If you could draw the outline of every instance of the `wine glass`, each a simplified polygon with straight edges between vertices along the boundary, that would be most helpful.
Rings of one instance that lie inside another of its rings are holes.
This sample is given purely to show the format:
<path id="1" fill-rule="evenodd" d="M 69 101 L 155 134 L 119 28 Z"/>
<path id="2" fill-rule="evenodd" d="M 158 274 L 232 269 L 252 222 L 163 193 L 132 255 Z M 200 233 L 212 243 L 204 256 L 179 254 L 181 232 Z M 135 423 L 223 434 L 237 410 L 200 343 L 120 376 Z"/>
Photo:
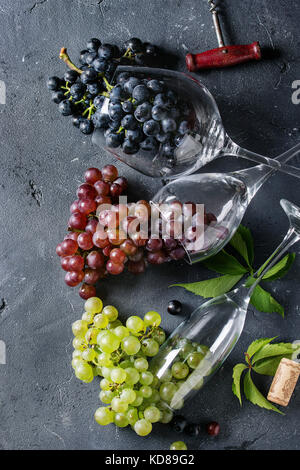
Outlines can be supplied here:
<path id="1" fill-rule="evenodd" d="M 152 177 L 161 177 L 165 179 L 175 178 L 193 173 L 212 160 L 227 155 L 239 156 L 259 163 L 263 163 L 294 176 L 300 177 L 300 169 L 288 166 L 281 162 L 257 154 L 242 148 L 235 144 L 225 132 L 217 105 L 213 97 L 206 87 L 195 78 L 187 74 L 169 70 L 142 67 L 118 66 L 115 73 L 116 78 L 120 72 L 127 72 L 136 77 L 163 80 L 168 89 L 176 92 L 177 96 L 190 107 L 190 116 L 183 119 L 189 119 L 189 130 L 180 141 L 175 149 L 174 158 L 170 160 L 164 153 L 162 144 L 155 150 L 145 150 L 141 148 L 134 154 L 125 153 L 121 146 L 114 148 L 107 146 L 103 129 L 95 129 L 92 138 L 93 143 L 111 152 L 116 158 L 142 173 Z M 107 97 L 102 106 L 101 110 L 102 114 L 108 114 L 108 108 L 109 98 Z"/>
<path id="2" fill-rule="evenodd" d="M 295 204 L 283 199 L 280 203 L 289 219 L 290 225 L 289 229 L 283 240 L 255 276 L 255 280 L 251 287 L 246 283 L 228 293 L 208 301 L 199 306 L 188 319 L 181 323 L 161 347 L 159 353 L 151 362 L 151 368 L 160 380 L 167 376 L 172 377 L 171 373 L 173 364 L 179 362 L 189 365 L 189 374 L 181 382 L 174 395 L 170 397 L 169 406 L 175 410 L 183 406 L 184 401 L 200 389 L 221 366 L 234 348 L 243 330 L 248 307 L 253 290 L 267 272 L 282 256 L 288 249 L 300 239 L 300 210 Z M 177 364 L 177 372 L 181 366 Z M 187 369 L 186 365 L 181 367 Z"/>
<path id="3" fill-rule="evenodd" d="M 251 168 L 230 173 L 201 173 L 182 177 L 171 181 L 160 189 L 152 199 L 151 203 L 161 212 L 163 218 L 167 217 L 166 213 L 160 208 L 170 206 L 174 203 L 191 201 L 197 204 L 204 204 L 205 210 L 215 218 L 209 225 L 204 225 L 204 235 L 191 241 L 186 234 L 190 230 L 186 230 L 181 242 L 187 253 L 187 261 L 191 264 L 204 260 L 220 251 L 230 240 L 238 227 L 251 200 L 264 183 L 276 170 L 272 169 L 265 165 L 258 165 Z M 298 153 L 300 149 L 300 143 L 275 159 L 280 164 L 285 163 Z M 169 211 L 173 218 L 175 212 Z"/>

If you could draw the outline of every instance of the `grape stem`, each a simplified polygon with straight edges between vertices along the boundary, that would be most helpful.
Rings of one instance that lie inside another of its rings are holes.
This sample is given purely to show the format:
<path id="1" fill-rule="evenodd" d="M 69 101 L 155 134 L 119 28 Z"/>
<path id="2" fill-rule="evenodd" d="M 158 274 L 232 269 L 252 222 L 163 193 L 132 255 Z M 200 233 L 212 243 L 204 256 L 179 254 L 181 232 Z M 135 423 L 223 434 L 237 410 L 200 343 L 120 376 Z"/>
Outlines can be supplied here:
<path id="1" fill-rule="evenodd" d="M 74 70 L 80 74 L 82 74 L 83 71 L 78 68 L 71 60 L 67 52 L 67 49 L 64 47 L 62 47 L 60 51 L 59 58 L 62 59 L 71 70 Z"/>

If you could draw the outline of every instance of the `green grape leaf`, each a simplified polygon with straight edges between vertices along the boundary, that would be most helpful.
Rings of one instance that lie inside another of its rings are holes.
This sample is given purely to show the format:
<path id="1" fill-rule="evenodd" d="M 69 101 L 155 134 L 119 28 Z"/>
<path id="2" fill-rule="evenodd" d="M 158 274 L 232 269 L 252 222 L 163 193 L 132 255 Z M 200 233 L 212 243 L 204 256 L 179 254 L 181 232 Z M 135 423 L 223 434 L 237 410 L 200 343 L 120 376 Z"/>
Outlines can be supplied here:
<path id="1" fill-rule="evenodd" d="M 272 281 L 284 277 L 291 267 L 295 259 L 295 253 L 289 253 L 283 258 L 267 272 L 263 278 L 263 280 L 270 281 Z"/>
<path id="2" fill-rule="evenodd" d="M 241 376 L 244 370 L 248 368 L 247 367 L 245 364 L 239 363 L 241 364 L 237 364 L 233 369 L 233 376 L 232 374 L 233 381 L 232 386 L 232 390 L 235 396 L 239 399 L 240 405 L 242 405 L 241 395 L 241 391 L 240 386 Z"/>
<path id="3" fill-rule="evenodd" d="M 267 344 L 268 344 L 272 341 L 278 337 L 276 336 L 277 337 L 269 338 L 261 338 L 256 340 L 252 342 L 248 348 L 247 353 L 248 354 L 250 358 L 263 347 Z"/>
<path id="4" fill-rule="evenodd" d="M 273 344 L 267 344 L 263 346 L 260 350 L 255 353 L 252 359 L 252 364 L 254 364 L 258 361 L 266 358 L 276 356 L 288 354 L 292 354 L 295 350 L 295 347 L 290 343 L 277 343 Z"/>
<path id="5" fill-rule="evenodd" d="M 266 409 L 271 410 L 272 410 L 281 414 L 284 414 L 277 408 L 268 401 L 261 393 L 257 388 L 253 382 L 251 376 L 251 371 L 249 370 L 245 376 L 244 381 L 244 392 L 247 399 L 252 403 Z"/>
<path id="6" fill-rule="evenodd" d="M 273 376 L 274 376 L 276 372 L 280 362 L 282 358 L 286 358 L 291 359 L 292 355 L 293 354 L 289 354 L 287 355 L 280 355 L 275 357 L 271 357 L 264 359 L 258 360 L 253 367 L 253 370 L 257 373 L 262 375 Z"/>
<path id="7" fill-rule="evenodd" d="M 230 243 L 235 249 L 245 260 L 250 268 L 253 262 L 254 258 L 254 244 L 252 236 L 250 230 L 245 227 L 240 225 L 238 229 L 230 241 Z"/>
<path id="8" fill-rule="evenodd" d="M 238 275 L 232 275 L 226 274 L 226 275 L 214 278 L 208 280 L 191 283 L 173 284 L 168 287 L 182 287 L 196 295 L 201 296 L 204 298 L 217 297 L 231 290 L 232 288 L 243 276 L 242 274 Z"/>
<path id="9" fill-rule="evenodd" d="M 217 272 L 221 274 L 229 274 L 234 275 L 247 273 L 249 271 L 245 267 L 241 265 L 237 259 L 233 256 L 227 253 L 227 252 L 223 250 L 213 257 L 203 263 L 206 268 Z"/>
<path id="10" fill-rule="evenodd" d="M 277 313 L 284 317 L 284 310 L 283 306 L 276 301 L 269 292 L 265 291 L 261 286 L 257 285 L 254 290 L 252 294 L 250 302 L 257 310 L 267 313 Z M 252 283 L 253 285 L 254 279 Z"/>

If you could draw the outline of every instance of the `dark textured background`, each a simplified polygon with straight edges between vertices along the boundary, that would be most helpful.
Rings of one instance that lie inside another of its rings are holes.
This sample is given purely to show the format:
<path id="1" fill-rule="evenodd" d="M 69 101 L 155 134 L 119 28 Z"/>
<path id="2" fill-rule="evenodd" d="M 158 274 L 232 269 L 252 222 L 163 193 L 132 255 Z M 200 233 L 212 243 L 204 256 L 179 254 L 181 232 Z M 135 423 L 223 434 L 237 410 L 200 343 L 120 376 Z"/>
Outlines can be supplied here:
<path id="1" fill-rule="evenodd" d="M 56 244 L 64 235 L 70 205 L 85 168 L 112 162 L 112 157 L 92 146 L 91 139 L 80 134 L 66 118 L 61 118 L 45 87 L 46 77 L 52 74 L 63 74 L 64 66 L 58 59 L 59 47 L 67 46 L 72 58 L 83 48 L 87 39 L 95 36 L 107 42 L 121 43 L 133 35 L 160 45 L 179 58 L 177 69 L 184 70 L 184 56 L 187 50 L 196 51 L 213 48 L 217 43 L 205 0 L 39 0 L 0 0 L 0 77 L 7 85 L 7 105 L 0 105 L 1 147 L 0 176 L 1 261 L 0 266 L 0 338 L 7 344 L 7 365 L 0 365 L 0 449 L 166 449 L 178 437 L 167 425 L 155 425 L 151 437 L 139 438 L 129 429 L 117 430 L 112 426 L 102 429 L 93 421 L 93 413 L 98 405 L 98 381 L 86 386 L 75 378 L 70 367 L 72 347 L 71 322 L 82 315 L 83 303 L 76 291 L 66 287 L 55 251 Z M 267 60 L 230 69 L 200 73 L 199 77 L 215 95 L 227 130 L 238 143 L 252 150 L 274 156 L 295 144 L 300 135 L 299 108 L 291 102 L 292 82 L 300 78 L 299 32 L 300 6 L 298 0 L 228 0 L 222 2 L 224 9 L 222 20 L 227 41 L 246 44 L 258 39 L 267 52 Z M 238 345 L 223 368 L 210 383 L 186 408 L 186 415 L 204 423 L 212 419 L 220 422 L 222 430 L 218 438 L 209 438 L 204 433 L 197 439 L 186 439 L 189 449 L 299 449 L 300 388 L 299 384 L 285 416 L 261 409 L 245 401 L 242 409 L 231 393 L 232 366 L 243 359 L 243 353 L 250 342 L 258 337 L 280 335 L 281 340 L 293 340 L 300 336 L 299 283 L 300 255 L 284 280 L 267 285 L 286 309 L 286 318 L 249 310 L 244 332 Z M 164 314 L 163 324 L 169 332 L 181 319 L 168 316 L 165 311 L 168 300 L 173 297 L 183 300 L 186 314 L 199 304 L 200 299 L 179 289 L 168 290 L 167 286 L 173 282 L 202 280 L 211 274 L 200 266 L 189 267 L 183 263 L 151 268 L 141 277 L 123 275 L 99 287 L 99 293 L 106 303 L 114 303 L 124 315 L 145 313 L 150 307 Z M 253 232 L 256 243 L 257 263 L 262 262 L 278 243 L 287 230 L 287 220 L 279 205 L 281 196 L 300 204 L 299 182 L 288 175 L 276 175 L 268 181 L 249 207 L 244 222 Z M 149 198 L 161 184 L 118 164 L 119 171 L 129 178 L 140 198 Z M 247 167 L 247 163 L 228 158 L 208 166 L 207 170 L 228 170 Z M 265 393 L 271 381 L 258 379 L 257 383 Z"/>

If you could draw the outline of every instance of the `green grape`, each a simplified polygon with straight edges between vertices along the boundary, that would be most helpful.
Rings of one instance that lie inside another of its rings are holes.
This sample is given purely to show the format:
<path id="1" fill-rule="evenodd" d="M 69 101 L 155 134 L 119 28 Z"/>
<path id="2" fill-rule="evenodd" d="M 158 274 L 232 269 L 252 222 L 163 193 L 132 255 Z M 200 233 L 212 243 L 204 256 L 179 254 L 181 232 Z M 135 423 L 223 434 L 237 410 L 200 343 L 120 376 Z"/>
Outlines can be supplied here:
<path id="1" fill-rule="evenodd" d="M 88 329 L 88 324 L 86 321 L 82 320 L 76 320 L 72 325 L 72 330 L 73 334 L 75 337 L 80 336 L 82 336 L 81 337 L 85 335 Z"/>
<path id="2" fill-rule="evenodd" d="M 138 416 L 138 412 L 136 408 L 129 408 L 126 414 L 128 421 L 128 423 L 132 426 L 137 422 L 139 418 Z"/>
<path id="3" fill-rule="evenodd" d="M 192 345 L 188 340 L 184 339 L 179 342 L 180 352 L 179 354 L 182 359 L 186 359 L 189 354 L 194 351 L 194 349 Z"/>
<path id="4" fill-rule="evenodd" d="M 127 385 L 131 385 L 133 386 L 135 384 L 139 381 L 140 375 L 136 370 L 135 368 L 129 367 L 130 368 L 126 368 L 125 370 L 127 374 L 126 383 Z"/>
<path id="5" fill-rule="evenodd" d="M 159 380 L 162 382 L 170 382 L 172 378 L 172 373 L 171 369 L 166 369 L 162 376 L 161 376 Z"/>
<path id="6" fill-rule="evenodd" d="M 158 378 L 159 377 L 154 376 L 153 381 L 151 385 L 153 389 L 155 389 L 159 388 L 160 384 L 160 382 Z M 170 381 L 169 379 L 168 381 Z"/>
<path id="7" fill-rule="evenodd" d="M 126 427 L 129 423 L 128 419 L 126 415 L 127 414 L 121 413 L 116 413 L 114 418 L 114 422 L 117 427 L 122 427 L 120 428 Z"/>
<path id="8" fill-rule="evenodd" d="M 204 357 L 204 356 L 205 355 L 200 352 L 193 352 L 189 354 L 187 358 L 187 363 L 190 368 L 195 369 L 196 369 Z"/>
<path id="9" fill-rule="evenodd" d="M 108 353 L 102 352 L 104 353 L 99 354 L 97 360 L 99 365 L 102 366 L 109 367 L 113 365 L 110 354 Z"/>
<path id="10" fill-rule="evenodd" d="M 100 330 L 96 328 L 90 328 L 87 332 L 85 336 L 86 342 L 92 345 L 97 344 L 97 338 Z"/>
<path id="11" fill-rule="evenodd" d="M 149 398 L 152 394 L 152 389 L 151 387 L 147 385 L 143 385 L 139 390 L 140 394 L 145 398 Z"/>
<path id="12" fill-rule="evenodd" d="M 72 343 L 75 350 L 77 350 L 81 351 L 85 350 L 88 346 L 85 340 L 85 339 L 77 337 L 76 336 L 73 340 L 73 343 Z"/>
<path id="13" fill-rule="evenodd" d="M 82 357 L 85 361 L 89 362 L 94 360 L 96 357 L 96 353 L 94 349 L 90 348 L 85 350 L 82 353 Z"/>
<path id="14" fill-rule="evenodd" d="M 122 322 L 121 321 L 117 319 L 118 320 L 113 321 L 108 323 L 107 328 L 109 330 L 113 330 L 119 326 L 122 326 Z"/>
<path id="15" fill-rule="evenodd" d="M 141 346 L 139 339 L 134 336 L 126 336 L 122 341 L 122 348 L 125 353 L 129 355 L 134 355 L 140 350 Z"/>
<path id="16" fill-rule="evenodd" d="M 172 373 L 173 377 L 180 380 L 186 378 L 189 373 L 189 368 L 185 363 L 181 362 L 175 362 L 172 366 Z"/>
<path id="17" fill-rule="evenodd" d="M 140 436 L 145 436 L 151 433 L 152 429 L 152 424 L 148 421 L 145 419 L 139 419 L 134 425 L 134 429 L 137 435 L 138 434 Z"/>
<path id="18" fill-rule="evenodd" d="M 91 297 L 85 302 L 84 307 L 85 311 L 96 314 L 101 312 L 103 307 L 103 303 L 101 299 L 97 297 Z"/>
<path id="19" fill-rule="evenodd" d="M 153 378 L 154 378 L 152 373 L 148 371 L 143 371 L 145 372 L 141 372 L 140 379 L 140 383 L 144 385 L 149 385 L 153 382 Z"/>
<path id="20" fill-rule="evenodd" d="M 119 384 L 124 382 L 127 376 L 127 375 L 124 369 L 120 368 L 113 368 L 111 371 L 110 376 L 112 381 Z"/>
<path id="21" fill-rule="evenodd" d="M 187 450 L 187 448 L 186 444 L 182 441 L 175 441 L 177 442 L 173 442 L 170 447 L 170 450 Z"/>
<path id="22" fill-rule="evenodd" d="M 124 413 L 127 411 L 128 407 L 128 403 L 123 402 L 119 397 L 114 397 L 111 402 L 111 408 L 116 412 L 120 413 Z"/>
<path id="23" fill-rule="evenodd" d="M 115 321 L 118 317 L 118 311 L 115 307 L 111 305 L 106 305 L 108 306 L 105 306 L 102 313 L 106 315 L 109 321 L 110 322 L 111 322 Z"/>
<path id="24" fill-rule="evenodd" d="M 106 391 L 110 390 L 111 386 L 111 382 L 107 379 L 103 378 L 100 382 L 100 386 L 101 390 Z"/>
<path id="25" fill-rule="evenodd" d="M 147 338 L 142 341 L 142 352 L 148 356 L 151 357 L 155 356 L 158 353 L 159 349 L 159 345 L 156 341 L 151 338 Z"/>
<path id="26" fill-rule="evenodd" d="M 142 371 L 146 371 L 148 369 L 149 365 L 149 364 L 146 358 L 141 357 L 134 360 L 134 366 L 139 372 Z"/>
<path id="27" fill-rule="evenodd" d="M 126 327 L 133 333 L 136 334 L 142 331 L 145 331 L 145 325 L 143 321 L 140 317 L 136 316 L 131 316 L 127 319 L 126 323 Z"/>
<path id="28" fill-rule="evenodd" d="M 97 409 L 94 416 L 97 423 L 101 425 L 107 425 L 113 422 L 114 420 L 114 413 L 107 407 L 101 407 Z"/>
<path id="29" fill-rule="evenodd" d="M 117 350 L 120 344 L 120 340 L 114 334 L 109 331 L 106 331 L 105 333 L 100 336 L 98 343 L 100 347 L 103 352 L 111 353 L 116 350 Z"/>
<path id="30" fill-rule="evenodd" d="M 132 364 L 130 360 L 124 359 L 126 360 L 121 361 L 119 364 L 120 367 L 124 369 L 129 368 L 133 365 Z"/>
<path id="31" fill-rule="evenodd" d="M 161 321 L 161 317 L 158 312 L 152 311 L 147 312 L 144 317 L 144 322 L 146 326 L 154 326 L 158 327 L 160 325 Z"/>
<path id="32" fill-rule="evenodd" d="M 151 422 L 152 423 L 158 422 L 159 421 L 161 417 L 161 413 L 159 409 L 154 406 L 149 406 L 151 407 L 147 407 L 144 411 L 144 416 L 146 420 Z"/>
<path id="33" fill-rule="evenodd" d="M 102 313 L 95 315 L 94 320 L 94 326 L 97 328 L 102 329 L 106 328 L 109 322 L 107 316 Z"/>
<path id="34" fill-rule="evenodd" d="M 171 422 L 173 418 L 173 412 L 170 410 L 164 409 L 166 410 L 161 411 L 161 415 L 160 422 L 166 424 L 167 424 Z"/>
<path id="35" fill-rule="evenodd" d="M 121 392 L 120 399 L 125 403 L 126 403 L 130 404 L 134 402 L 136 398 L 136 393 L 134 390 L 127 388 L 126 388 Z"/>
<path id="36" fill-rule="evenodd" d="M 88 312 L 84 312 L 82 316 L 82 320 L 86 321 L 89 324 L 93 323 L 93 321 L 95 314 Z"/>
<path id="37" fill-rule="evenodd" d="M 209 353 L 209 348 L 205 345 L 198 345 L 197 348 L 197 352 L 199 352 L 205 355 L 208 351 Z"/>
<path id="38" fill-rule="evenodd" d="M 159 391 L 161 399 L 167 402 L 168 403 L 170 403 L 177 389 L 174 383 L 170 382 L 166 382 L 162 384 Z"/>
<path id="39" fill-rule="evenodd" d="M 166 335 L 163 329 L 161 328 L 157 328 L 152 332 L 151 337 L 153 339 L 160 345 L 161 345 L 165 342 L 166 336 Z"/>
<path id="40" fill-rule="evenodd" d="M 96 366 L 92 369 L 94 369 L 94 376 L 101 376 L 102 378 L 102 368 L 100 366 Z"/>
<path id="41" fill-rule="evenodd" d="M 79 357 L 74 357 L 76 358 L 73 358 L 71 364 L 74 370 L 79 364 L 84 363 L 86 362 L 81 358 Z"/>
<path id="42" fill-rule="evenodd" d="M 193 390 L 196 390 L 197 391 L 201 389 L 203 385 L 204 381 L 204 380 L 202 377 L 201 380 L 200 378 L 194 386 L 193 385 Z"/>
<path id="43" fill-rule="evenodd" d="M 82 351 L 76 350 L 74 350 L 72 354 L 72 357 L 73 359 L 78 358 L 82 358 Z"/>
<path id="44" fill-rule="evenodd" d="M 102 368 L 102 373 L 103 377 L 109 380 L 110 378 L 111 380 L 111 375 L 112 369 L 113 368 L 104 366 Z"/>
<path id="45" fill-rule="evenodd" d="M 184 405 L 184 401 L 181 397 L 181 399 L 177 399 L 173 404 L 172 402 L 172 409 L 177 410 L 181 409 Z"/>
<path id="46" fill-rule="evenodd" d="M 110 390 L 101 390 L 99 397 L 102 402 L 106 404 L 110 404 L 113 398 L 114 398 L 116 394 L 117 393 Z"/>
<path id="47" fill-rule="evenodd" d="M 136 399 L 130 404 L 135 407 L 140 407 L 142 405 L 143 401 L 143 397 L 139 391 L 135 391 L 136 395 Z"/>
<path id="48" fill-rule="evenodd" d="M 129 336 L 130 333 L 128 329 L 122 325 L 120 325 L 116 327 L 113 332 L 115 335 L 116 336 L 121 340 L 128 336 Z"/>
<path id="49" fill-rule="evenodd" d="M 86 383 L 90 383 L 93 379 L 94 377 L 93 370 L 92 366 L 91 366 L 85 362 L 82 361 L 82 362 L 77 365 L 75 369 L 75 374 L 77 378 Z"/>
<path id="50" fill-rule="evenodd" d="M 159 390 L 156 390 L 152 388 L 152 394 L 150 398 L 150 402 L 153 404 L 159 402 L 160 400 L 160 395 L 158 391 Z"/>

